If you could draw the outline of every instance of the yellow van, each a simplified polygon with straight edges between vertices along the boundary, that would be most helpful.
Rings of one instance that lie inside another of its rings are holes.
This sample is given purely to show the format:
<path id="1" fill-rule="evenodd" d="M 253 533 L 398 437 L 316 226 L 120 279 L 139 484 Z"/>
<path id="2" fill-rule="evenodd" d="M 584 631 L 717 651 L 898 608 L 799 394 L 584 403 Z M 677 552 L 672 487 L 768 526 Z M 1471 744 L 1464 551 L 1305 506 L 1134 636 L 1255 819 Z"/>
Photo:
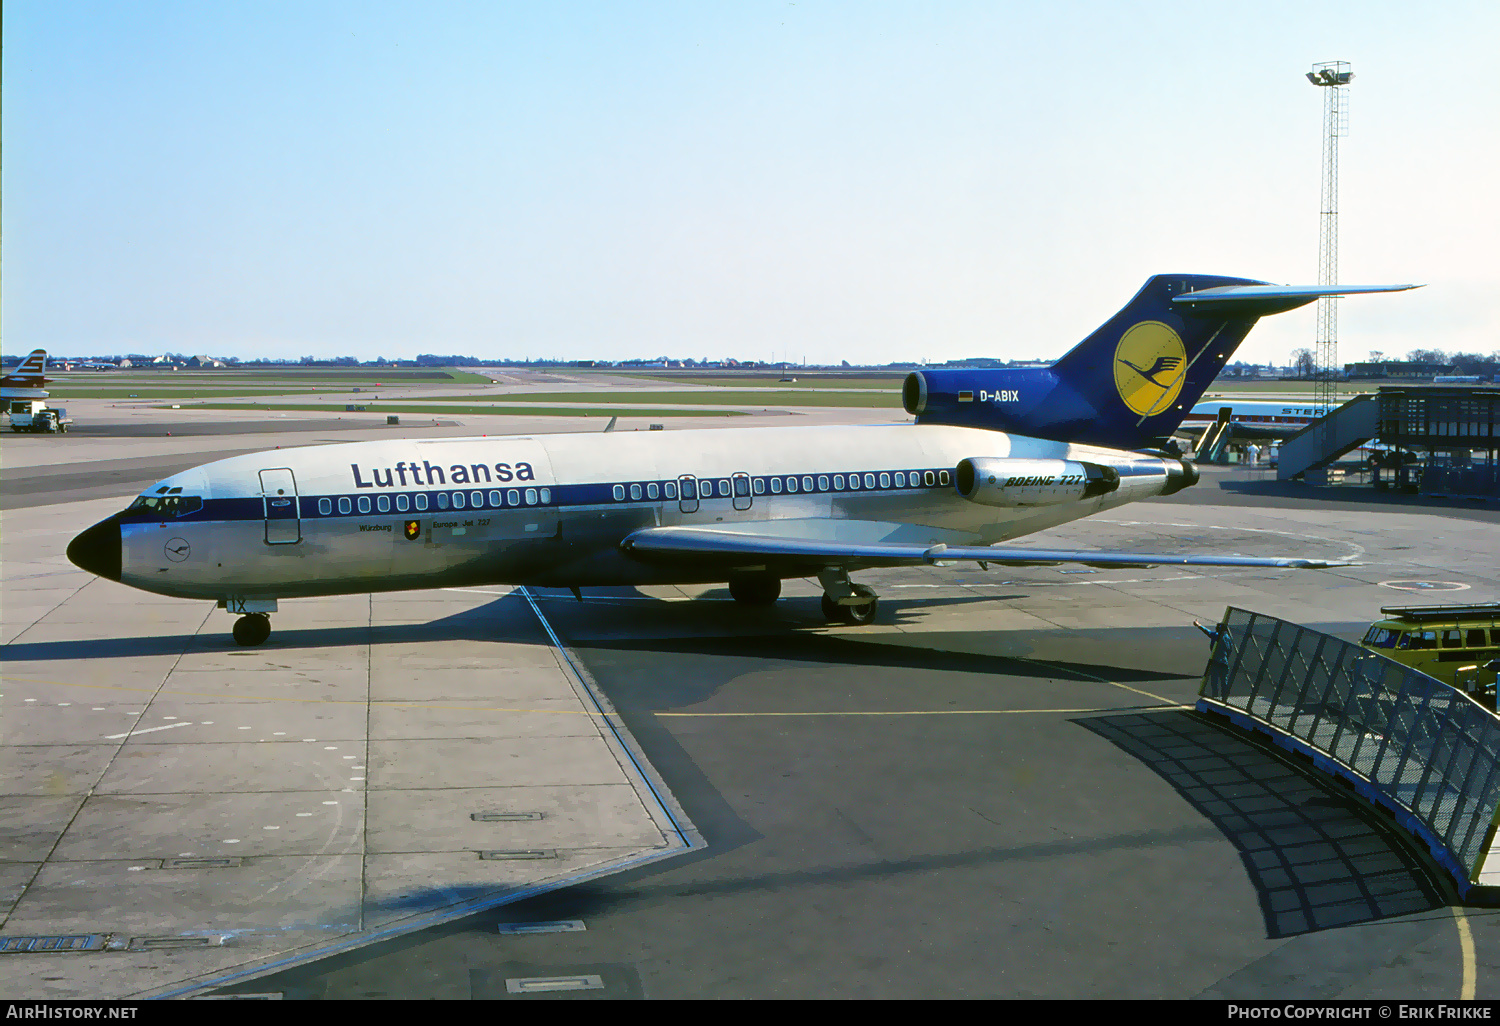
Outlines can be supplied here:
<path id="1" fill-rule="evenodd" d="M 1467 692 L 1487 692 L 1492 709 L 1496 673 L 1485 666 L 1500 657 L 1500 602 L 1470 605 L 1442 605 L 1380 608 L 1383 619 L 1372 624 L 1362 641 L 1362 646 Z"/>

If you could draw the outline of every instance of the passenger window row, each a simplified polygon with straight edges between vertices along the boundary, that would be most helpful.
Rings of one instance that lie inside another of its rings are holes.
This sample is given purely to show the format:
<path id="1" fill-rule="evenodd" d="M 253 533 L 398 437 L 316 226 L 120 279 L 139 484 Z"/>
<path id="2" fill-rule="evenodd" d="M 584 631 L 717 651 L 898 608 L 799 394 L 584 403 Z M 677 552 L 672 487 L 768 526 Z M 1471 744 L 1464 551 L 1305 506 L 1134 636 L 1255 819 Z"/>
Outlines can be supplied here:
<path id="1" fill-rule="evenodd" d="M 426 511 L 433 506 L 438 510 L 500 508 L 551 504 L 551 488 L 527 488 L 523 489 L 456 491 L 435 493 L 430 499 L 428 493 L 363 495 L 318 499 L 318 511 L 321 516 L 333 515 L 335 500 L 338 514 L 345 515 L 357 512 L 362 514 L 391 512 L 393 503 L 395 512 Z"/>
<path id="2" fill-rule="evenodd" d="M 1475 648 L 1500 647 L 1500 626 L 1488 630 L 1489 637 L 1487 642 L 1485 628 L 1477 628 L 1415 631 L 1398 634 L 1391 630 L 1389 639 L 1383 637 L 1372 641 L 1373 647 L 1391 647 L 1414 650 L 1444 648 Z"/>
<path id="3" fill-rule="evenodd" d="M 948 486 L 951 473 L 947 470 L 908 471 L 806 475 L 786 475 L 750 478 L 744 475 L 718 479 L 684 479 L 682 499 L 745 497 L 749 495 L 815 493 Z M 612 494 L 615 501 L 634 501 L 678 498 L 677 482 L 613 484 Z"/>

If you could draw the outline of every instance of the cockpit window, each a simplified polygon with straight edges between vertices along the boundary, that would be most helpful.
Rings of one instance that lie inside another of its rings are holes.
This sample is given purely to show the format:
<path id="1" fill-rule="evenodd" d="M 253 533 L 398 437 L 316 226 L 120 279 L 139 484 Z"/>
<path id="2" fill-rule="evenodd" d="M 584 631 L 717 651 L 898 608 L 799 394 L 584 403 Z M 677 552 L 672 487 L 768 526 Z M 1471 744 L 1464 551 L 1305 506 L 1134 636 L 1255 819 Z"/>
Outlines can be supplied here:
<path id="1" fill-rule="evenodd" d="M 178 517 L 198 511 L 203 507 L 201 497 L 173 494 L 141 495 L 123 512 L 127 515 L 148 518 L 155 517 Z"/>

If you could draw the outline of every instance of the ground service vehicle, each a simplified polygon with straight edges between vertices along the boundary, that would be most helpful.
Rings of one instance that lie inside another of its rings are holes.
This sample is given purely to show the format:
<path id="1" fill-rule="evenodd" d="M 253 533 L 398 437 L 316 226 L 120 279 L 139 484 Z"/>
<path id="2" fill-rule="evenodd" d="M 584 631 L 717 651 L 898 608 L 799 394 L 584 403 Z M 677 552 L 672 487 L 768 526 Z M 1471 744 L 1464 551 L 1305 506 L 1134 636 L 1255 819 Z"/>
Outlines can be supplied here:
<path id="1" fill-rule="evenodd" d="M 49 433 L 57 433 L 66 432 L 71 421 L 67 418 L 65 408 L 48 408 L 44 400 L 11 400 L 9 411 L 11 429 L 16 432 Z"/>
<path id="2" fill-rule="evenodd" d="M 1500 658 L 1500 602 L 1468 605 L 1459 604 L 1381 608 L 1383 619 L 1372 624 L 1362 642 L 1363 646 L 1446 683 L 1471 692 L 1478 690 L 1487 696 L 1486 704 L 1494 708 L 1495 673 L 1486 671 L 1486 665 Z"/>

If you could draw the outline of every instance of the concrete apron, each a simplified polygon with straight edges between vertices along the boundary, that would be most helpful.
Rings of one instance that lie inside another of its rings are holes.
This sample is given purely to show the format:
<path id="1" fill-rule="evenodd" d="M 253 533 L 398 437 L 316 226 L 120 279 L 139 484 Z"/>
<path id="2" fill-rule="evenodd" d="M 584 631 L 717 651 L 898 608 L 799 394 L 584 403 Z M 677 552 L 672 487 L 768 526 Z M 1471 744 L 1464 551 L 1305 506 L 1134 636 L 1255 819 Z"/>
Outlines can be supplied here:
<path id="1" fill-rule="evenodd" d="M 228 636 L 232 618 L 208 603 L 156 597 L 78 572 L 62 555 L 69 538 L 120 504 L 97 500 L 6 512 L 3 519 L 2 694 L 0 698 L 0 948 L 0 994 L 33 998 L 185 996 L 687 850 L 702 843 L 590 681 L 553 640 L 523 594 L 502 588 L 365 595 L 284 602 L 266 646 L 239 649 Z"/>

